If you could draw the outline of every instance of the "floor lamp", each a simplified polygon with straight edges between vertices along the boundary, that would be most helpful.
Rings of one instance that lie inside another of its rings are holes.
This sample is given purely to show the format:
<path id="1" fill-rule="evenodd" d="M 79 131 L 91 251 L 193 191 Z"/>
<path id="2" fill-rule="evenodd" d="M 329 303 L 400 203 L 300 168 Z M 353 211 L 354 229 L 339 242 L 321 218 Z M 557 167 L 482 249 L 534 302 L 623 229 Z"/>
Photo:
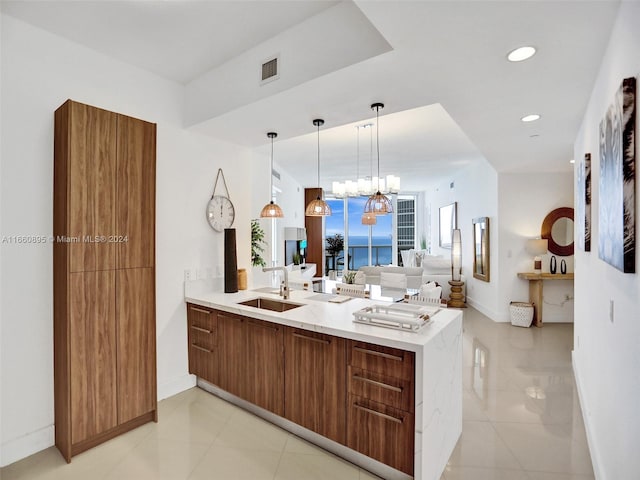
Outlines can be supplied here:
<path id="1" fill-rule="evenodd" d="M 462 292 L 464 283 L 461 279 L 461 260 L 462 254 L 461 237 L 461 233 L 460 229 L 454 229 L 452 232 L 452 251 L 451 255 L 452 267 L 452 280 L 448 282 L 451 287 L 451 291 L 450 298 L 448 302 L 448 306 L 454 308 L 466 308 L 466 305 L 464 301 L 464 296 Z"/>

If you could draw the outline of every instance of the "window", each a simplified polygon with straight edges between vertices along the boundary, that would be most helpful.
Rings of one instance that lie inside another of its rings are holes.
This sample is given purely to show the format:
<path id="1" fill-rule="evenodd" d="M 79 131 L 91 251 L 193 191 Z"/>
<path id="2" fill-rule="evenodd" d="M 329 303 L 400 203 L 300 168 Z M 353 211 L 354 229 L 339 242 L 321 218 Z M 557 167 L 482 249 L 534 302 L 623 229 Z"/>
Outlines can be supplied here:
<path id="1" fill-rule="evenodd" d="M 398 255 L 398 265 L 402 265 L 401 253 L 403 250 L 407 250 L 415 248 L 416 240 L 415 215 L 415 208 L 416 202 L 415 197 L 403 197 L 397 199 L 397 233 Z"/>
<path id="2" fill-rule="evenodd" d="M 392 263 L 393 255 L 393 215 L 378 216 L 376 225 L 370 227 L 362 224 L 361 220 L 367 197 L 351 197 L 344 199 L 327 199 L 332 211 L 332 215 L 326 218 L 325 227 L 325 238 L 339 234 L 343 235 L 345 242 L 344 250 L 336 255 L 327 254 L 325 270 L 341 270 L 345 267 L 350 270 L 356 270 L 362 266 L 371 265 L 387 265 Z M 345 261 L 344 251 L 349 252 Z"/>

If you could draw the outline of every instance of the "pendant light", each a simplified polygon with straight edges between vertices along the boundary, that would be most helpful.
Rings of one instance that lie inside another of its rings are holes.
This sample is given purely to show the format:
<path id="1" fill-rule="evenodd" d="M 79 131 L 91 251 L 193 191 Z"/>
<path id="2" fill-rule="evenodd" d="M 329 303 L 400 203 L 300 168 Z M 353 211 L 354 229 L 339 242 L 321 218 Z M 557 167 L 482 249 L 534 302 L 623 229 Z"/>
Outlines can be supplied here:
<path id="1" fill-rule="evenodd" d="M 366 213 L 371 213 L 375 215 L 383 215 L 394 212 L 391 200 L 380 192 L 380 184 L 378 183 L 378 190 L 367 201 L 364 211 Z M 373 103 L 370 108 L 376 110 L 376 138 L 378 167 L 378 182 L 380 181 L 380 163 L 379 140 L 379 110 L 385 106 L 381 103 Z"/>
<path id="2" fill-rule="evenodd" d="M 305 215 L 308 216 L 330 216 L 332 213 L 329 206 L 322 198 L 322 192 L 320 192 L 315 200 L 313 200 L 306 206 Z M 316 119 L 312 122 L 317 128 L 318 159 L 317 161 L 318 183 L 318 189 L 320 189 L 320 134 L 319 136 L 320 126 L 324 124 L 324 120 L 320 119 Z"/>
<path id="3" fill-rule="evenodd" d="M 283 211 L 280 206 L 273 202 L 273 148 L 274 140 L 277 136 L 277 132 L 270 132 L 266 134 L 271 140 L 271 148 L 270 173 L 269 177 L 270 179 L 270 195 L 271 199 L 270 203 L 265 205 L 262 210 L 260 214 L 260 218 L 280 218 L 284 217 Z"/>
<path id="4" fill-rule="evenodd" d="M 371 180 L 373 177 L 373 159 L 372 150 L 373 152 L 372 144 L 373 146 L 372 137 L 372 130 L 370 133 L 370 173 L 369 180 L 366 180 L 367 184 L 365 186 L 369 195 L 371 195 L 370 191 L 372 186 Z M 362 225 L 372 226 L 377 224 L 377 218 L 375 214 L 368 212 L 364 212 L 361 218 Z M 369 124 L 369 128 L 374 125 Z"/>

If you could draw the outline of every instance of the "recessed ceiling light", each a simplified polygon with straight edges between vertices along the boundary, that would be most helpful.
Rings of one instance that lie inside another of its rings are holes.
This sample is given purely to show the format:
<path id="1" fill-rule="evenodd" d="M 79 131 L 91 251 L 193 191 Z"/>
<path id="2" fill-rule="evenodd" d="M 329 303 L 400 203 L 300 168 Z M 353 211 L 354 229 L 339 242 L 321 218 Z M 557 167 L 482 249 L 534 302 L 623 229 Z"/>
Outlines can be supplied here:
<path id="1" fill-rule="evenodd" d="M 540 115 L 538 114 L 532 114 L 522 117 L 521 120 L 523 122 L 532 122 L 537 120 L 540 119 Z"/>
<path id="2" fill-rule="evenodd" d="M 507 56 L 508 60 L 512 62 L 519 62 L 530 58 L 536 53 L 536 49 L 531 46 L 524 46 L 516 49 L 510 52 Z"/>
<path id="3" fill-rule="evenodd" d="M 575 164 L 575 159 L 572 159 L 570 160 L 569 161 L 570 164 Z"/>

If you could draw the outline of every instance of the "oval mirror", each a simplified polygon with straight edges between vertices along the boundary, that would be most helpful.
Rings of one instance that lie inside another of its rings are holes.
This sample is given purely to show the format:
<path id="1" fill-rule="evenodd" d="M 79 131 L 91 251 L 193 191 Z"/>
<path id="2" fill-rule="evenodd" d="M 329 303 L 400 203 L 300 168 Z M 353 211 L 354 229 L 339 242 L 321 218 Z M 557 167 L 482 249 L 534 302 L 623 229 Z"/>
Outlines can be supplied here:
<path id="1" fill-rule="evenodd" d="M 561 256 L 569 256 L 574 254 L 574 212 L 573 208 L 567 207 L 563 207 L 554 210 L 547 215 L 543 222 L 541 230 L 541 237 L 548 239 L 548 250 L 553 254 Z"/>

